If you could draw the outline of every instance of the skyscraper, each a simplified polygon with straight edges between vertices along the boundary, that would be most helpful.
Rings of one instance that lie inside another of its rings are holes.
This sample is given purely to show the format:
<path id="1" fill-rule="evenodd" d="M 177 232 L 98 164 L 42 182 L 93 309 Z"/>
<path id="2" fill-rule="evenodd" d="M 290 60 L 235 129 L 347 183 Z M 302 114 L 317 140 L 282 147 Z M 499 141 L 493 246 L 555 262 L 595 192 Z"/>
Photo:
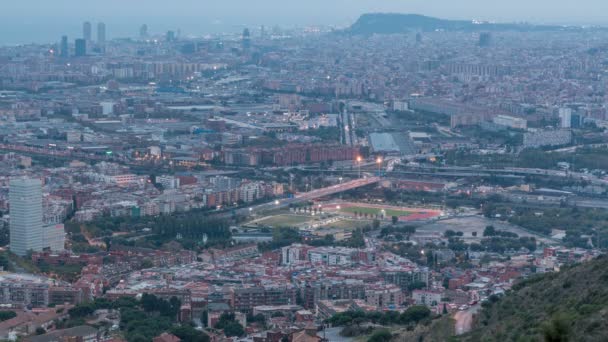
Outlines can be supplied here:
<path id="1" fill-rule="evenodd" d="M 139 32 L 139 36 L 141 40 L 144 40 L 148 38 L 148 26 L 145 24 L 143 24 L 140 28 Z"/>
<path id="2" fill-rule="evenodd" d="M 10 180 L 9 187 L 10 223 L 10 250 L 14 253 L 20 256 L 25 256 L 29 250 L 36 251 L 41 251 L 43 248 L 43 239 L 44 233 L 43 229 L 42 194 L 42 182 L 38 179 L 16 178 Z"/>
<path id="3" fill-rule="evenodd" d="M 97 24 L 97 43 L 100 44 L 105 44 L 106 38 L 106 27 L 105 23 L 101 22 Z"/>
<path id="4" fill-rule="evenodd" d="M 62 35 L 60 46 L 60 56 L 63 58 L 68 58 L 69 56 L 69 55 L 68 36 L 64 35 L 63 37 Z"/>
<path id="5" fill-rule="evenodd" d="M 242 35 L 242 45 L 243 49 L 247 50 L 248 49 L 251 47 L 251 39 L 250 32 L 248 28 L 245 28 Z"/>
<path id="6" fill-rule="evenodd" d="M 176 40 L 176 36 L 174 31 L 170 30 L 171 31 L 167 31 L 166 36 L 166 41 L 168 42 L 172 42 Z"/>
<path id="7" fill-rule="evenodd" d="M 479 46 L 482 47 L 487 47 L 491 45 L 491 42 L 492 38 L 491 33 L 487 32 L 481 32 L 479 36 Z"/>
<path id="8" fill-rule="evenodd" d="M 86 40 L 84 39 L 76 39 L 75 42 L 75 56 L 77 57 L 81 57 L 86 56 L 87 49 L 86 46 Z"/>
<path id="9" fill-rule="evenodd" d="M 87 41 L 91 41 L 92 39 L 92 28 L 91 23 L 87 21 L 83 23 L 83 39 Z"/>

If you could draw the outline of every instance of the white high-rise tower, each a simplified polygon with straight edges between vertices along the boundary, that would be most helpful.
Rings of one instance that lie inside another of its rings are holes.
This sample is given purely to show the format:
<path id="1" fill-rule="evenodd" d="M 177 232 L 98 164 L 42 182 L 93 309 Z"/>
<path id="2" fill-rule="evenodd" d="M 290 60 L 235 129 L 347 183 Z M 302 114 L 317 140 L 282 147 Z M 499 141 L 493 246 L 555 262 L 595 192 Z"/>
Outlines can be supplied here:
<path id="1" fill-rule="evenodd" d="M 19 178 L 15 178 L 10 180 L 9 187 L 10 223 L 10 250 L 14 253 L 20 256 L 25 256 L 29 250 L 36 251 L 41 251 L 43 248 L 43 213 L 42 190 L 42 183 L 39 179 Z"/>

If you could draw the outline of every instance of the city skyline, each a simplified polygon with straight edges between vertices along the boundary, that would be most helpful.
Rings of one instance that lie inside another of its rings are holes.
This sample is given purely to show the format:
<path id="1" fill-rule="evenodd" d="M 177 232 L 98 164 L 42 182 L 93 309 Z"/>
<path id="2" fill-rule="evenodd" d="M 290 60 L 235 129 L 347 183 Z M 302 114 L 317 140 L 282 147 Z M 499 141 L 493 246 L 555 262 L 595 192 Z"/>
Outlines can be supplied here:
<path id="1" fill-rule="evenodd" d="M 113 0 L 98 4 L 93 3 L 82 9 L 75 0 L 64 0 L 38 4 L 33 11 L 32 0 L 28 0 L 5 6 L 0 16 L 0 45 L 11 45 L 31 43 L 54 43 L 63 33 L 73 37 L 82 33 L 82 22 L 89 21 L 93 23 L 103 22 L 108 25 L 108 38 L 136 37 L 138 28 L 143 24 L 148 24 L 152 34 L 161 34 L 167 31 L 180 29 L 184 34 L 197 36 L 225 32 L 241 32 L 244 26 L 277 25 L 286 27 L 316 25 L 343 27 L 352 24 L 361 14 L 376 12 L 414 13 L 449 19 L 473 19 L 502 22 L 516 22 L 523 21 L 540 24 L 593 25 L 608 25 L 608 18 L 605 14 L 608 6 L 605 2 L 596 0 L 585 0 L 574 3 L 563 1 L 558 2 L 543 0 L 531 3 L 520 0 L 499 4 L 473 0 L 460 1 L 456 4 L 443 0 L 431 2 L 418 0 L 404 1 L 377 1 L 361 0 L 349 1 L 339 0 L 328 3 L 317 0 L 303 4 L 293 3 L 288 6 L 275 0 L 263 0 L 252 6 L 241 0 L 232 0 L 218 4 L 211 4 L 207 1 L 178 0 L 176 5 L 168 8 L 158 1 L 146 2 L 145 6 L 136 1 L 126 4 Z M 117 13 L 116 8 L 122 8 Z"/>

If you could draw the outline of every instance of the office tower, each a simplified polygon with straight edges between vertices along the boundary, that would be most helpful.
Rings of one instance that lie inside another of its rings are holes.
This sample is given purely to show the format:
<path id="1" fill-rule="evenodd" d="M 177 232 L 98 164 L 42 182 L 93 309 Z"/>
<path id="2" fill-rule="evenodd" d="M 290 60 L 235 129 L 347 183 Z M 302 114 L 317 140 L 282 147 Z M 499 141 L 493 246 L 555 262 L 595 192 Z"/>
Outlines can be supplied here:
<path id="1" fill-rule="evenodd" d="M 416 35 L 416 43 L 421 43 L 422 41 L 422 35 L 419 31 Z"/>
<path id="2" fill-rule="evenodd" d="M 571 128 L 572 126 L 572 109 L 568 108 L 560 108 L 559 111 L 559 115 L 561 126 L 561 128 Z"/>
<path id="3" fill-rule="evenodd" d="M 144 40 L 148 38 L 148 26 L 145 24 L 143 24 L 140 28 L 139 32 L 139 36 L 141 40 Z"/>
<path id="4" fill-rule="evenodd" d="M 242 35 L 242 45 L 243 49 L 247 50 L 248 49 L 251 47 L 251 41 L 250 32 L 248 28 L 245 28 Z"/>
<path id="5" fill-rule="evenodd" d="M 84 39 L 76 39 L 75 42 L 75 56 L 77 57 L 81 57 L 86 56 L 86 50 L 87 52 L 86 45 L 86 40 Z"/>
<path id="6" fill-rule="evenodd" d="M 105 23 L 101 22 L 99 22 L 97 28 L 97 43 L 100 44 L 105 44 L 106 38 L 106 28 Z"/>
<path id="7" fill-rule="evenodd" d="M 42 184 L 39 179 L 17 178 L 10 180 L 9 187 L 10 223 L 10 250 L 14 253 L 20 256 L 25 256 L 29 250 L 36 251 L 41 251 L 43 248 L 43 223 Z"/>
<path id="8" fill-rule="evenodd" d="M 263 24 L 260 28 L 260 37 L 263 39 L 267 38 L 266 37 L 266 32 L 265 27 Z"/>
<path id="9" fill-rule="evenodd" d="M 84 22 L 83 27 L 83 39 L 87 41 L 91 41 L 92 39 L 92 27 L 90 22 Z"/>
<path id="10" fill-rule="evenodd" d="M 167 31 L 166 36 L 166 41 L 168 42 L 172 42 L 176 40 L 175 32 L 173 31 Z"/>
<path id="11" fill-rule="evenodd" d="M 489 32 L 481 32 L 479 36 L 479 46 L 482 47 L 487 47 L 491 45 L 492 36 L 491 35 Z"/>
<path id="12" fill-rule="evenodd" d="M 60 50 L 60 56 L 63 58 L 68 58 L 69 56 L 69 55 L 68 36 L 64 35 L 61 39 Z"/>

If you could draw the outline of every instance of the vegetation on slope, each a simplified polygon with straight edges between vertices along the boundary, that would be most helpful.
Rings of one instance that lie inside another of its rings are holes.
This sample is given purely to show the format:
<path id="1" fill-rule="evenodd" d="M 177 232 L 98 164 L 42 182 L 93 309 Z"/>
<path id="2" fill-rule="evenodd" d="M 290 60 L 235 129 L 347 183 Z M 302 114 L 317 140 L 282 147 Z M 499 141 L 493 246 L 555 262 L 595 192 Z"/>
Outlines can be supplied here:
<path id="1" fill-rule="evenodd" d="M 605 341 L 608 334 L 608 256 L 602 256 L 591 262 L 564 268 L 561 272 L 532 277 L 517 284 L 502 298 L 492 297 L 484 305 L 476 320 L 476 327 L 471 333 L 463 337 L 464 341 Z"/>

